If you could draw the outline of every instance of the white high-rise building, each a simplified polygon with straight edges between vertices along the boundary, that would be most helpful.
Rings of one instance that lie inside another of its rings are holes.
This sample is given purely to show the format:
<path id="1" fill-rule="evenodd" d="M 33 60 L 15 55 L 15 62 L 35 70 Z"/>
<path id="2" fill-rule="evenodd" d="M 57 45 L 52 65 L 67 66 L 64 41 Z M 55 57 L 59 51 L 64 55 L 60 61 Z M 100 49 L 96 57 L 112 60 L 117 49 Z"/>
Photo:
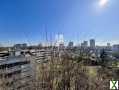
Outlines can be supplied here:
<path id="1" fill-rule="evenodd" d="M 55 37 L 55 45 L 58 46 L 61 44 L 64 44 L 64 38 L 63 34 L 57 34 Z"/>

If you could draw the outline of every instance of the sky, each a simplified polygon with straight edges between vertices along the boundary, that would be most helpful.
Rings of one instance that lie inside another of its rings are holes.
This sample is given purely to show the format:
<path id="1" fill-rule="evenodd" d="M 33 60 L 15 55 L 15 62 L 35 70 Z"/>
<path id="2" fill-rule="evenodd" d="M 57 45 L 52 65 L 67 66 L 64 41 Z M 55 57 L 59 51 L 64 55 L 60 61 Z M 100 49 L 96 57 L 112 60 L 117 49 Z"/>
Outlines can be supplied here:
<path id="1" fill-rule="evenodd" d="M 48 41 L 54 41 L 57 34 L 63 34 L 65 43 L 66 42 L 73 41 L 76 43 L 80 43 L 84 40 L 88 40 L 93 38 L 96 40 L 96 44 L 101 45 L 105 44 L 109 42 L 113 44 L 119 43 L 119 0 L 0 0 L 0 45 L 12 45 L 16 43 L 23 43 L 25 42 L 31 44 L 35 44 L 46 41 L 46 36 L 47 34 Z"/>

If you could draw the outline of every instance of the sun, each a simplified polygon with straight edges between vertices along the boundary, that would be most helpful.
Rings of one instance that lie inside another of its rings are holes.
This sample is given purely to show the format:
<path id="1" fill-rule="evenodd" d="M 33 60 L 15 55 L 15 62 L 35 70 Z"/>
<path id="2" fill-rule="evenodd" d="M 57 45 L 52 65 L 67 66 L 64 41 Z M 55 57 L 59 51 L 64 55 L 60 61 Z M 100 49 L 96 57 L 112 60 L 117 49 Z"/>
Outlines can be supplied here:
<path id="1" fill-rule="evenodd" d="M 92 5 L 93 9 L 93 11 L 97 14 L 101 13 L 108 9 L 109 8 L 111 4 L 111 0 L 95 0 Z"/>
<path id="2" fill-rule="evenodd" d="M 99 0 L 99 5 L 102 9 L 103 8 L 107 6 L 109 1 L 107 0 Z"/>

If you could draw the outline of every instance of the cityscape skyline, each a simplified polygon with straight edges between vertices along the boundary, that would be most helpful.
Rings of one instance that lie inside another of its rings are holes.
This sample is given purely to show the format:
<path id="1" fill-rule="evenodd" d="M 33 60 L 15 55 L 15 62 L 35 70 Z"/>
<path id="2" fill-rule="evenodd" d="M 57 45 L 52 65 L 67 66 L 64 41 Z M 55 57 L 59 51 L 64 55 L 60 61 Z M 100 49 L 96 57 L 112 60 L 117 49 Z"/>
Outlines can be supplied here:
<path id="1" fill-rule="evenodd" d="M 112 47 L 116 45 L 117 45 L 118 47 L 119 43 L 111 44 L 113 43 L 107 42 L 106 42 L 102 44 L 98 44 L 96 40 L 94 39 L 84 40 L 81 42 L 79 42 L 77 43 L 71 40 L 67 42 L 65 41 L 61 34 L 57 37 L 60 37 L 56 39 L 58 40 L 50 41 L 46 41 L 37 43 L 33 43 L 33 44 L 29 42 L 15 43 L 14 44 L 5 46 L 6 45 L 2 46 L 4 45 L 0 43 L 0 47 L 10 47 L 8 46 L 12 47 L 18 45 L 34 46 L 40 46 L 38 45 L 43 46 L 60 46 L 61 45 L 66 46 L 70 46 L 68 45 L 73 44 L 73 46 L 80 46 L 83 47 L 81 46 L 86 47 L 92 47 L 92 48 L 100 46 L 98 47 L 102 46 L 101 47 L 105 46 L 103 47 L 108 46 L 112 46 Z"/>
<path id="2" fill-rule="evenodd" d="M 64 36 L 64 40 L 67 42 L 72 41 L 76 43 L 80 43 L 84 41 L 85 40 L 87 41 L 91 39 L 95 39 L 97 45 L 105 45 L 108 43 L 114 44 L 118 44 L 119 42 L 118 37 L 119 39 L 119 31 L 118 33 L 119 25 L 119 17 L 118 19 L 119 13 L 118 11 L 119 7 L 118 5 L 119 1 L 117 0 L 72 0 L 59 0 L 61 1 L 55 0 L 50 0 L 52 1 L 44 0 L 22 0 L 18 1 L 14 0 L 11 1 L 7 0 L 3 0 L 5 1 L 0 1 L 0 13 L 1 11 L 0 20 L 0 43 L 6 46 L 8 45 L 12 45 L 18 43 L 30 43 L 37 44 L 41 42 L 45 42 L 46 40 L 46 30 L 47 32 L 48 41 L 52 40 L 51 39 L 55 40 L 55 35 L 59 33 L 63 34 Z"/>
<path id="3" fill-rule="evenodd" d="M 66 41 L 63 35 L 64 34 L 56 34 L 54 39 L 51 39 L 51 38 L 47 40 L 46 39 L 47 36 L 46 35 L 44 41 L 40 41 L 40 42 L 33 43 L 28 40 L 25 41 L 27 42 L 18 42 L 12 43 L 8 41 L 9 44 L 0 43 L 0 47 L 4 47 L 5 45 L 5 47 L 9 46 L 13 46 L 17 44 L 28 44 L 26 45 L 30 46 L 34 45 L 32 46 L 42 44 L 44 46 L 48 46 L 46 45 L 50 46 L 48 45 L 54 45 L 58 46 L 60 43 L 65 45 L 66 46 L 71 42 L 73 42 L 74 46 L 80 46 L 85 43 L 85 45 L 86 43 L 89 47 L 91 42 L 90 41 L 90 40 L 94 40 L 95 46 L 108 46 L 109 43 L 111 46 L 115 45 L 119 45 L 118 41 L 111 43 L 113 42 L 110 42 L 106 41 L 108 42 L 104 41 L 100 42 L 98 41 L 94 38 L 90 38 L 85 40 L 85 39 L 81 41 L 82 40 L 77 39 L 77 41 L 69 40 Z"/>
<path id="4" fill-rule="evenodd" d="M 115 90 L 119 88 L 118 77 L 119 79 L 119 11 L 119 0 L 0 0 L 0 90 L 97 90 L 104 90 L 115 89 Z"/>

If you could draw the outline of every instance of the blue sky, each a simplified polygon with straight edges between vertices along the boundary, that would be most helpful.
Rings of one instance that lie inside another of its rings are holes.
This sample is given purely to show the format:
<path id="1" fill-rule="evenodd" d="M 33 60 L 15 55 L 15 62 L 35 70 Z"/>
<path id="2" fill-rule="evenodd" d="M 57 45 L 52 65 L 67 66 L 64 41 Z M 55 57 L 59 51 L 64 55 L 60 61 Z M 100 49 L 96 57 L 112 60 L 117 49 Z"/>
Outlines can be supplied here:
<path id="1" fill-rule="evenodd" d="M 117 43 L 119 43 L 119 0 L 109 0 L 107 7 L 99 8 L 98 4 L 99 0 L 0 0 L 0 43 L 4 45 L 10 45 L 16 43 L 21 43 L 25 42 L 34 44 L 42 42 L 46 41 L 45 40 L 45 29 L 47 30 L 48 36 L 48 40 L 50 40 L 52 36 L 53 40 L 54 40 L 56 34 L 60 33 L 64 35 L 65 42 L 66 41 L 71 41 L 71 40 L 77 43 L 78 41 L 79 43 L 84 40 L 88 40 L 95 37 L 97 44 L 103 45 L 107 42 L 111 42 L 112 44 Z"/>

